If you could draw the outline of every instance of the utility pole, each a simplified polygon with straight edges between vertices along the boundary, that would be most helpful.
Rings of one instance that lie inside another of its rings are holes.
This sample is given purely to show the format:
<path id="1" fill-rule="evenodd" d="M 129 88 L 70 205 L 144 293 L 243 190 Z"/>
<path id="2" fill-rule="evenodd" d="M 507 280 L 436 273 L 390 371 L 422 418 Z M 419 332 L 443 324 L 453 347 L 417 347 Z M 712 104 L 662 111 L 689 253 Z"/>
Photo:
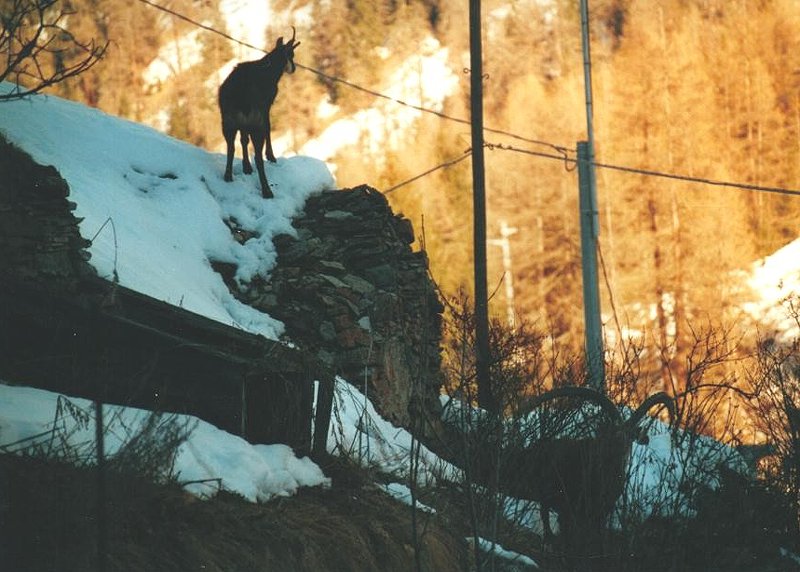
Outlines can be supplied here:
<path id="1" fill-rule="evenodd" d="M 506 220 L 500 221 L 500 238 L 489 239 L 488 243 L 501 249 L 504 272 L 504 279 L 507 315 L 507 322 L 510 328 L 514 328 L 515 324 L 514 297 L 514 293 L 512 265 L 510 243 L 509 237 L 519 230 L 515 227 L 510 227 Z"/>
<path id="2" fill-rule="evenodd" d="M 470 71 L 471 132 L 473 192 L 473 238 L 475 317 L 476 370 L 478 399 L 479 405 L 488 411 L 496 411 L 496 406 L 490 385 L 489 372 L 488 300 L 487 279 L 485 172 L 483 138 L 482 47 L 481 38 L 481 0 L 470 0 L 469 6 L 470 48 Z"/>
<path id="3" fill-rule="evenodd" d="M 604 392 L 604 354 L 598 285 L 597 255 L 598 217 L 596 198 L 592 184 L 591 162 L 588 142 L 582 141 L 577 143 L 578 160 L 581 249 L 585 332 L 585 352 L 590 386 Z"/>
<path id="4" fill-rule="evenodd" d="M 578 157 L 582 266 L 585 325 L 585 348 L 590 387 L 605 392 L 604 373 L 604 354 L 598 284 L 597 255 L 597 246 L 599 234 L 599 213 L 597 205 L 593 120 L 593 106 L 589 25 L 588 0 L 580 0 L 587 131 L 588 141 L 577 143 Z"/>

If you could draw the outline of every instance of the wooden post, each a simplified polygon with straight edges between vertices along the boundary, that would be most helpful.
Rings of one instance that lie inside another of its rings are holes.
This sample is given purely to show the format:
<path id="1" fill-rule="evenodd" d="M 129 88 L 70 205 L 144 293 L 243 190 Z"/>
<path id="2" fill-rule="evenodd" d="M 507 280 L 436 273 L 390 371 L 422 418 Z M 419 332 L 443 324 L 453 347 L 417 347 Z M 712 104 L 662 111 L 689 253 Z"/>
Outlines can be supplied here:
<path id="1" fill-rule="evenodd" d="M 482 54 L 481 33 L 481 0 L 470 0 L 470 58 L 471 74 L 470 79 L 472 165 L 473 187 L 473 243 L 474 271 L 476 371 L 478 399 L 480 406 L 489 411 L 496 411 L 496 405 L 490 384 L 489 367 L 488 304 L 487 269 L 485 173 L 483 138 Z"/>
<path id="2" fill-rule="evenodd" d="M 333 404 L 335 388 L 335 379 L 332 377 L 319 376 L 318 381 L 316 405 L 314 423 L 314 432 L 311 447 L 311 455 L 314 460 L 319 461 L 325 458 L 327 454 L 327 442 L 330 426 Z"/>

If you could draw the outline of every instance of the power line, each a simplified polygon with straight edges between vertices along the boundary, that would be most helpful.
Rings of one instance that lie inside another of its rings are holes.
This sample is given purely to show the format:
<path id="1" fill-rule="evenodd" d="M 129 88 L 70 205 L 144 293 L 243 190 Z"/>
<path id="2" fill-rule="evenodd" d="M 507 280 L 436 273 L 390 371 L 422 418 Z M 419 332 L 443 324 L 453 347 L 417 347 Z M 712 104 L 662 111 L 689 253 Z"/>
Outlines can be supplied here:
<path id="1" fill-rule="evenodd" d="M 794 196 L 800 196 L 800 190 L 757 185 L 690 176 L 647 169 L 630 167 L 594 161 L 592 163 L 595 167 L 635 174 L 709 185 L 727 187 L 760 192 L 764 192 Z M 563 161 L 569 164 L 577 164 L 578 160 L 573 158 L 525 149 L 503 144 L 486 143 L 487 148 L 515 152 L 548 159 Z"/>
<path id="2" fill-rule="evenodd" d="M 471 121 L 466 119 L 456 117 L 425 107 L 409 103 L 382 93 L 359 85 L 342 78 L 336 77 L 321 71 L 296 62 L 297 67 L 307 70 L 327 80 L 334 81 L 376 97 L 384 99 L 447 120 L 465 125 L 471 125 Z M 489 127 L 484 127 L 483 131 L 501 135 L 528 143 L 549 147 L 566 156 L 567 153 L 574 152 L 570 148 L 545 141 L 529 138 L 507 131 Z"/>
<path id="3" fill-rule="evenodd" d="M 465 125 L 471 125 L 470 120 L 456 117 L 419 105 L 412 104 L 380 92 L 360 85 L 350 81 L 324 72 L 301 63 L 295 62 L 296 66 L 329 81 L 336 82 L 351 88 L 376 97 L 381 98 L 418 111 L 436 116 L 440 118 Z M 186 22 L 222 37 L 239 45 L 265 53 L 264 48 L 258 47 L 238 39 L 209 25 L 199 22 L 171 9 L 158 4 L 150 0 L 137 0 L 144 4 L 176 17 Z M 509 131 L 484 126 L 484 131 L 507 137 L 528 143 L 552 148 L 566 157 L 568 153 L 573 152 L 571 148 L 546 141 L 525 137 Z"/>
<path id="4" fill-rule="evenodd" d="M 672 173 L 668 173 L 645 169 L 628 167 L 595 162 L 595 166 L 603 168 L 636 174 L 665 178 L 687 182 L 697 183 L 709 185 L 735 188 L 753 191 L 796 196 L 800 196 L 800 190 L 765 186 L 717 180 L 700 177 L 689 176 Z"/>
<path id="5" fill-rule="evenodd" d="M 233 42 L 245 47 L 264 52 L 263 48 L 254 46 L 231 36 L 217 29 L 192 19 L 180 13 L 151 1 L 149 0 L 138 0 L 138 1 L 168 14 L 174 16 L 195 26 L 201 28 L 225 38 Z"/>
<path id="6" fill-rule="evenodd" d="M 800 196 L 800 190 L 771 187 L 693 177 L 651 170 L 621 166 L 606 163 L 594 162 L 596 167 L 636 174 L 678 180 L 693 183 L 728 187 L 759 192 L 765 192 L 795 196 Z M 573 166 L 567 170 L 573 170 L 579 160 L 558 155 L 523 149 L 503 144 L 485 143 L 486 147 L 491 150 L 509 151 L 548 159 L 561 161 Z M 472 149 L 467 149 L 462 155 L 442 163 L 391 187 L 382 193 L 389 194 L 438 170 L 451 167 L 469 157 Z"/>
<path id="7" fill-rule="evenodd" d="M 466 150 L 463 154 L 456 158 L 442 163 L 415 176 L 391 187 L 383 192 L 384 195 L 388 195 L 396 190 L 424 177 L 438 170 L 450 167 L 458 163 L 471 156 L 472 150 L 471 148 Z"/>

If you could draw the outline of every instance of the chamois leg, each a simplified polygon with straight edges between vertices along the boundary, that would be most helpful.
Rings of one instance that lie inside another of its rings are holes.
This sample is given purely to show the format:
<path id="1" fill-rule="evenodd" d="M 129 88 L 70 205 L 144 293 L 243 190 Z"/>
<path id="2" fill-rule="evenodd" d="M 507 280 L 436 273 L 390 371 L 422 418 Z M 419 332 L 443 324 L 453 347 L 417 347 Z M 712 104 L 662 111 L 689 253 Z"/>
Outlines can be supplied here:
<path id="1" fill-rule="evenodd" d="M 265 138 L 266 144 L 266 157 L 270 162 L 275 163 L 277 162 L 276 158 L 273 151 L 271 140 L 271 124 L 270 120 L 269 113 L 267 113 L 266 122 L 266 134 Z"/>
<path id="2" fill-rule="evenodd" d="M 257 170 L 262 190 L 262 196 L 265 198 L 273 198 L 273 194 L 270 188 L 265 174 L 263 157 L 264 139 L 263 133 L 255 132 L 250 132 L 250 138 L 255 148 L 255 152 L 254 156 Z"/>
<path id="3" fill-rule="evenodd" d="M 234 154 L 236 130 L 227 128 L 223 125 L 223 135 L 226 141 L 226 149 L 227 153 L 226 160 L 226 166 L 224 174 L 224 179 L 227 183 L 233 181 L 232 172 L 233 158 Z"/>
<path id="4" fill-rule="evenodd" d="M 249 158 L 248 149 L 248 145 L 249 137 L 246 131 L 242 130 L 240 133 L 240 139 L 242 151 L 242 156 L 243 174 L 251 174 L 253 171 Z"/>

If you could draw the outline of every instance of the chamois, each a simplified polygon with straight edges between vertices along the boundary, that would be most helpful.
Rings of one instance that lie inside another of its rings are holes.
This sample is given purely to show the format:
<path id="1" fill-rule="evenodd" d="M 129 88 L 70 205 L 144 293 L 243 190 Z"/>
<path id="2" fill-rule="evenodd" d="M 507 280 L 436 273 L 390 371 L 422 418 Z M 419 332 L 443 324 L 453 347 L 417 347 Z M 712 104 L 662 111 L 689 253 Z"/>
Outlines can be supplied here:
<path id="1" fill-rule="evenodd" d="M 255 162 L 264 198 L 272 198 L 273 194 L 270 188 L 264 171 L 263 154 L 265 141 L 267 159 L 271 162 L 276 162 L 271 142 L 270 109 L 277 95 L 279 81 L 283 73 L 292 74 L 296 69 L 294 61 L 294 51 L 301 43 L 295 41 L 296 31 L 293 26 L 293 36 L 286 44 L 281 36 L 277 41 L 275 48 L 261 59 L 238 64 L 219 87 L 218 99 L 221 114 L 222 130 L 227 146 L 227 157 L 224 181 L 232 182 L 232 167 L 236 133 L 240 132 L 243 170 L 245 174 L 253 173 L 248 154 L 248 141 L 252 141 L 255 152 Z"/>
<path id="2" fill-rule="evenodd" d="M 624 490 L 628 463 L 633 441 L 646 442 L 646 435 L 637 427 L 645 414 L 656 405 L 664 405 L 674 419 L 674 402 L 668 395 L 662 392 L 650 395 L 626 421 L 612 401 L 601 392 L 585 387 L 561 387 L 531 399 L 521 410 L 528 414 L 555 400 L 569 398 L 593 403 L 600 407 L 608 421 L 598 426 L 593 436 L 577 437 L 558 436 L 543 438 L 534 431 L 530 421 L 521 416 L 509 427 L 506 423 L 499 429 L 505 436 L 500 437 L 491 429 L 470 436 L 471 458 L 468 463 L 473 481 L 486 484 L 496 483 L 499 489 L 512 496 L 540 503 L 546 536 L 551 534 L 549 527 L 549 513 L 551 509 L 558 513 L 560 530 L 566 544 L 573 552 L 580 545 L 591 550 L 598 540 L 617 501 Z M 499 454 L 499 445 L 504 442 L 505 450 Z"/>

